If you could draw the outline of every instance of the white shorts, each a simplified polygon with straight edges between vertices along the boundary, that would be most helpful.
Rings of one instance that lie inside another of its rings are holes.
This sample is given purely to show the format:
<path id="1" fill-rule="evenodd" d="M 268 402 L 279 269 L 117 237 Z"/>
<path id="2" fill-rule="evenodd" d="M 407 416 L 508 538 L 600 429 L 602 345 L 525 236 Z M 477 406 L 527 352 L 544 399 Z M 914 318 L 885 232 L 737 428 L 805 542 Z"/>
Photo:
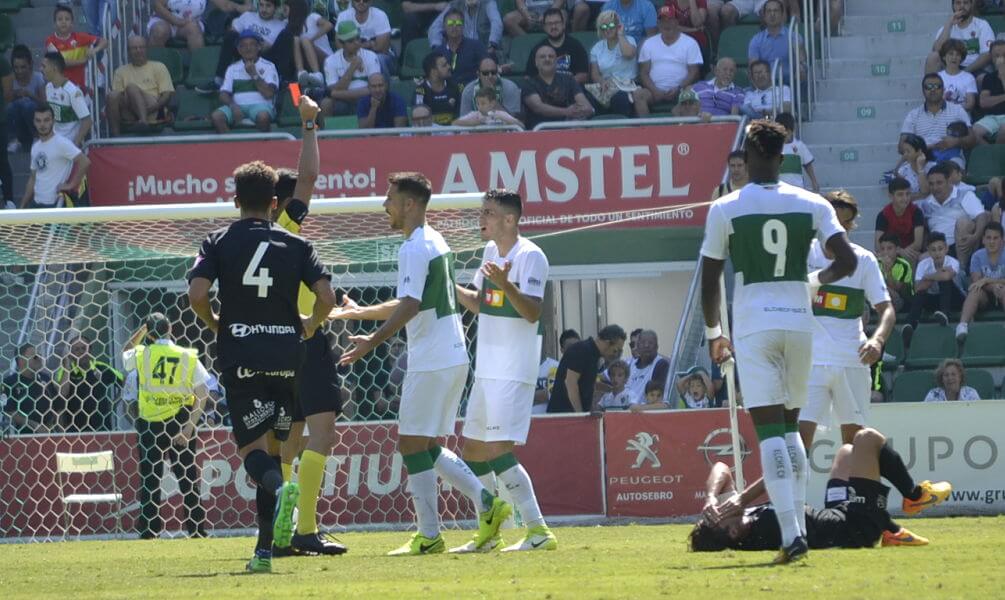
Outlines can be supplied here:
<path id="1" fill-rule="evenodd" d="M 806 404 L 808 383 L 812 362 L 812 339 L 810 333 L 780 330 L 769 330 L 753 333 L 735 340 L 736 359 L 744 407 L 749 409 L 783 404 L 786 409 L 802 408 Z"/>
<path id="2" fill-rule="evenodd" d="M 832 407 L 840 425 L 849 424 L 865 426 L 871 397 L 871 384 L 870 369 L 866 367 L 849 367 L 814 365 L 811 371 L 807 404 L 800 414 L 800 420 L 821 424 L 826 424 Z"/>
<path id="3" fill-rule="evenodd" d="M 535 384 L 515 381 L 476 378 L 469 397 L 463 430 L 463 437 L 486 442 L 507 441 L 525 444 L 529 430 L 535 390 Z"/>
<path id="4" fill-rule="evenodd" d="M 468 365 L 459 365 L 439 370 L 415 372 L 406 371 L 403 381 L 399 411 L 398 428 L 399 435 L 430 437 L 436 437 L 454 434 L 458 410 L 468 374 Z"/>
<path id="5" fill-rule="evenodd" d="M 154 15 L 150 19 L 147 26 L 147 33 L 149 37 L 152 28 L 157 23 L 162 22 L 168 25 L 171 30 L 171 39 L 177 38 L 179 36 L 178 27 L 165 20 L 158 16 Z M 201 18 L 196 21 L 203 32 L 205 27 Z"/>

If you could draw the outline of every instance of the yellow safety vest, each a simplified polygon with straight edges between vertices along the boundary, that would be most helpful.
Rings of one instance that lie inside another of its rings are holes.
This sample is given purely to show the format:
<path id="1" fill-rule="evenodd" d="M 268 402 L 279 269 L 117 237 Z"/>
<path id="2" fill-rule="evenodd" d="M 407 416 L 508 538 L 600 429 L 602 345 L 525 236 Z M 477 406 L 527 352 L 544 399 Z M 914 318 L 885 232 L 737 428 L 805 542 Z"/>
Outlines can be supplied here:
<path id="1" fill-rule="evenodd" d="M 138 380 L 138 393 L 139 417 L 149 422 L 165 421 L 174 417 L 180 410 L 182 406 L 193 406 L 195 399 L 193 388 L 194 375 L 197 367 L 198 355 L 196 350 L 169 343 L 146 346 L 137 346 L 135 355 Z"/>

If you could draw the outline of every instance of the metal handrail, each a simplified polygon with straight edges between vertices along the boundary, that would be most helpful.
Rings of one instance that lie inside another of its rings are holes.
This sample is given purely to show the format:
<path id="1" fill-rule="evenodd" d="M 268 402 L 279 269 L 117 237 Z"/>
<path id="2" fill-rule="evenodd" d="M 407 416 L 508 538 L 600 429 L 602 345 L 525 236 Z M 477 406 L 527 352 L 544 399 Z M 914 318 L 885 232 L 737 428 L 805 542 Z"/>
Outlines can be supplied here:
<path id="1" fill-rule="evenodd" d="M 86 141 L 83 148 L 85 152 L 92 147 L 101 146 L 134 145 L 145 145 L 166 143 L 209 142 L 213 143 L 218 142 L 264 140 L 291 141 L 298 139 L 291 134 L 284 132 L 261 132 L 241 134 L 237 133 L 162 136 L 152 137 L 123 137 L 94 139 Z"/>
<path id="2" fill-rule="evenodd" d="M 522 127 L 515 125 L 486 125 L 474 127 L 452 126 L 441 126 L 394 128 L 343 129 L 335 130 L 320 130 L 317 135 L 318 139 L 333 138 L 380 136 L 399 136 L 413 134 L 424 134 L 441 135 L 446 133 L 453 134 L 459 134 L 515 131 L 520 132 L 525 131 Z"/>
<path id="3" fill-rule="evenodd" d="M 616 126 L 665 125 L 705 123 L 710 121 L 705 121 L 698 117 L 651 117 L 645 118 L 607 119 L 595 121 L 564 121 L 546 122 L 538 124 L 532 131 L 538 131 L 568 129 L 581 129 L 600 128 Z M 742 115 L 727 115 L 725 116 L 712 116 L 710 122 L 714 123 L 721 122 L 737 122 L 742 123 L 746 117 Z"/>
<path id="4" fill-rule="evenodd" d="M 783 112 L 784 106 L 784 78 L 782 75 L 782 68 L 780 59 L 775 59 L 771 66 L 770 73 L 770 77 L 772 93 L 772 117 L 776 118 L 779 112 Z"/>

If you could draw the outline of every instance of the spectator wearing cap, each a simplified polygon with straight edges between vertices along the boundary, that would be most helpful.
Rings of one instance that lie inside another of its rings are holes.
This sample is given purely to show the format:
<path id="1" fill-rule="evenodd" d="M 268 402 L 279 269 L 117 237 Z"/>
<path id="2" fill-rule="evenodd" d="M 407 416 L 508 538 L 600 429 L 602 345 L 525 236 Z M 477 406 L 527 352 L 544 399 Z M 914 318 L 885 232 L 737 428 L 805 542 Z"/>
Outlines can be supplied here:
<path id="1" fill-rule="evenodd" d="M 961 65 L 966 71 L 976 75 L 980 74 L 990 62 L 989 49 L 995 38 L 995 33 L 988 22 L 976 16 L 976 0 L 952 0 L 952 13 L 947 21 L 936 33 L 931 52 L 926 61 L 925 68 L 926 72 L 938 72 L 943 64 L 940 54 L 943 44 L 950 39 L 960 40 L 965 44 L 966 52 Z"/>
<path id="2" fill-rule="evenodd" d="M 387 81 L 382 73 L 375 73 L 369 77 L 368 82 L 369 95 L 362 98 L 358 104 L 358 127 L 362 129 L 407 127 L 408 123 L 406 104 L 403 98 L 395 92 L 388 89 Z"/>
<path id="3" fill-rule="evenodd" d="M 1005 120 L 1005 40 L 998 40 L 992 43 L 990 53 L 993 67 L 993 71 L 985 75 L 981 83 L 981 89 L 979 97 L 979 104 L 983 117 L 973 125 L 973 136 L 977 144 L 998 143 L 1005 143 L 1005 136 L 998 137 L 998 133 Z"/>
<path id="4" fill-rule="evenodd" d="M 653 103 L 663 103 L 676 101 L 681 90 L 698 80 L 700 68 L 703 63 L 701 52 L 697 42 L 693 38 L 682 34 L 678 26 L 677 13 L 673 7 L 665 6 L 659 10 L 659 34 L 648 39 L 642 45 L 639 55 L 640 82 L 651 93 Z"/>
<path id="5" fill-rule="evenodd" d="M 228 66 L 219 94 L 222 105 L 211 114 L 211 119 L 217 132 L 224 133 L 236 124 L 240 124 L 245 118 L 249 119 L 259 131 L 269 131 L 276 114 L 274 101 L 279 85 L 279 76 L 275 65 L 260 56 L 261 39 L 256 31 L 249 29 L 242 31 L 238 39 L 238 53 L 241 59 Z"/>
<path id="6" fill-rule="evenodd" d="M 675 117 L 699 117 L 706 122 L 710 121 L 711 115 L 707 113 L 702 113 L 700 99 L 697 93 L 692 88 L 688 88 L 680 92 L 677 104 L 672 108 L 671 114 Z"/>
<path id="7" fill-rule="evenodd" d="M 477 109 L 475 96 L 480 89 L 487 87 L 494 88 L 503 107 L 510 115 L 520 119 L 522 115 L 521 91 L 518 85 L 512 81 L 501 76 L 497 61 L 490 57 L 485 57 L 478 65 L 478 77 L 464 87 L 461 96 L 461 113 Z"/>
<path id="8" fill-rule="evenodd" d="M 634 114 L 640 117 L 649 116 L 650 91 L 637 85 L 635 81 L 638 75 L 637 44 L 625 31 L 616 11 L 604 11 L 597 17 L 597 31 L 598 41 L 590 51 L 590 70 L 591 82 L 585 88 L 597 105 L 614 113 L 630 116 Z"/>
<path id="9" fill-rule="evenodd" d="M 329 93 L 320 106 L 324 115 L 345 115 L 357 113 L 357 101 L 369 95 L 369 77 L 381 71 L 377 55 L 370 50 L 363 48 L 357 25 L 352 20 L 339 22 L 336 28 L 336 36 L 342 47 L 328 57 L 324 64 L 324 71 Z"/>
<path id="10" fill-rule="evenodd" d="M 931 195 L 917 203 L 925 215 L 929 231 L 942 233 L 945 237 L 950 255 L 955 256 L 962 264 L 969 265 L 970 256 L 980 243 L 985 225 L 989 222 L 990 216 L 979 199 L 972 193 L 952 184 L 952 167 L 946 161 L 936 164 L 927 175 Z"/>
<path id="11" fill-rule="evenodd" d="M 142 36 L 134 35 L 128 38 L 128 51 L 130 62 L 116 69 L 113 78 L 112 90 L 107 97 L 107 107 L 110 131 L 113 136 L 120 135 L 123 123 L 131 122 L 143 127 L 166 118 L 167 107 L 174 95 L 174 87 L 169 73 L 164 63 L 147 60 L 147 42 Z"/>
<path id="12" fill-rule="evenodd" d="M 556 51 L 548 44 L 538 47 L 535 56 L 538 75 L 528 81 L 524 96 L 524 102 L 527 108 L 526 118 L 528 129 L 542 122 L 561 120 L 587 120 L 594 114 L 594 110 L 585 95 L 582 88 L 571 75 L 557 72 L 556 63 Z"/>
<path id="13" fill-rule="evenodd" d="M 923 77 L 922 84 L 924 99 L 924 104 L 911 110 L 902 124 L 900 141 L 904 141 L 906 134 L 914 134 L 923 138 L 937 161 L 957 158 L 962 161 L 961 150 L 973 144 L 972 136 L 962 138 L 949 135 L 949 128 L 953 123 L 962 122 L 969 127 L 971 123 L 969 115 L 960 105 L 946 102 L 945 97 L 943 79 L 936 73 L 928 73 Z"/>
<path id="14" fill-rule="evenodd" d="M 789 39 L 790 33 L 789 28 L 785 25 L 786 17 L 786 9 L 781 0 L 767 0 L 760 10 L 763 22 L 765 27 L 750 40 L 748 47 L 748 65 L 760 59 L 771 65 L 776 60 L 780 61 L 784 82 L 790 83 Z M 805 53 L 801 39 L 797 33 L 797 51 L 799 55 L 799 67 L 804 69 L 805 61 Z"/>
<path id="15" fill-rule="evenodd" d="M 485 48 L 478 39 L 465 37 L 464 32 L 464 15 L 461 10 L 449 9 L 444 19 L 444 34 L 440 43 L 432 48 L 433 52 L 441 54 L 445 57 L 451 69 L 450 83 L 459 90 L 477 77 L 477 70 L 480 62 L 487 54 Z"/>
<path id="16" fill-rule="evenodd" d="M 345 22 L 353 22 L 358 27 L 362 48 L 373 52 L 377 55 L 381 69 L 387 79 L 396 73 L 397 59 L 391 45 L 391 27 L 387 13 L 381 9 L 371 5 L 373 0 L 352 0 L 350 7 L 338 14 L 336 25 Z"/>
<path id="17" fill-rule="evenodd" d="M 723 57 L 718 60 L 715 67 L 715 77 L 707 81 L 699 81 L 692 86 L 692 90 L 698 95 L 703 113 L 707 113 L 713 116 L 738 115 L 744 101 L 745 93 L 741 88 L 735 85 L 736 63 L 730 57 Z"/>
<path id="18" fill-rule="evenodd" d="M 296 74 L 293 62 L 293 38 L 301 33 L 288 31 L 286 22 L 278 12 L 276 0 L 258 0 L 258 10 L 245 12 L 231 22 L 230 28 L 225 32 L 222 42 L 214 82 L 206 86 L 197 86 L 196 90 L 201 93 L 213 93 L 219 89 L 225 78 L 227 69 L 241 56 L 238 50 L 239 39 L 247 30 L 257 33 L 259 44 L 259 55 L 273 63 L 283 80 L 293 80 Z"/>
<path id="19" fill-rule="evenodd" d="M 754 119 L 759 119 L 772 116 L 777 108 L 777 112 L 791 112 L 792 102 L 792 96 L 790 86 L 780 83 L 773 88 L 771 86 L 771 67 L 766 61 L 758 60 L 748 66 L 752 87 L 746 91 L 741 111 L 745 115 Z"/>
<path id="20" fill-rule="evenodd" d="M 463 37 L 477 40 L 485 47 L 491 56 L 495 56 L 497 50 L 501 47 L 503 35 L 503 23 L 496 0 L 454 0 L 438 15 L 428 29 L 428 39 L 431 48 L 443 44 L 445 32 L 445 21 L 448 13 L 454 14 L 456 19 L 456 12 L 460 11 L 463 18 Z"/>
<path id="21" fill-rule="evenodd" d="M 637 46 L 641 45 L 647 38 L 657 33 L 657 14 L 655 8 L 650 0 L 609 0 L 602 6 L 602 12 L 610 10 L 616 13 L 624 28 L 625 33 L 635 41 Z"/>

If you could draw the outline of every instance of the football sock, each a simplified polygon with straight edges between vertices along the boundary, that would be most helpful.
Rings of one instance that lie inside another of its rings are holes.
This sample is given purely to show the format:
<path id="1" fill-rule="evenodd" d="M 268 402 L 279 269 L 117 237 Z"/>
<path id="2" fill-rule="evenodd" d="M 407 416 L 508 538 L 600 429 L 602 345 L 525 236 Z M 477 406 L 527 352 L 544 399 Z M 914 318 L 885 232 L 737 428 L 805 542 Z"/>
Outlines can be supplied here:
<path id="1" fill-rule="evenodd" d="M 434 446 L 429 452 L 436 471 L 439 476 L 474 502 L 480 512 L 488 510 L 492 507 L 494 495 L 488 492 L 480 480 L 464 461 L 450 450 L 439 446 Z"/>
<path id="2" fill-rule="evenodd" d="M 317 532 L 317 503 L 325 471 L 326 457 L 319 453 L 305 448 L 301 456 L 298 473 L 300 489 L 300 496 L 298 502 L 298 513 L 297 534 L 311 534 Z"/>
<path id="3" fill-rule="evenodd" d="M 535 495 L 532 482 L 528 474 L 512 453 L 506 453 L 488 462 L 490 463 L 499 480 L 511 496 L 525 523 L 530 528 L 544 525 L 545 522 Z"/>
<path id="4" fill-rule="evenodd" d="M 283 477 L 279 461 L 276 457 L 269 456 L 265 451 L 256 449 L 252 451 L 245 457 L 244 466 L 247 473 L 252 479 L 260 487 L 264 486 L 272 496 L 283 484 Z"/>
<path id="5" fill-rule="evenodd" d="M 794 509 L 801 534 L 805 536 L 807 532 L 806 526 L 805 505 L 809 472 L 806 450 L 801 437 L 797 431 L 786 431 L 784 438 L 792 465 L 794 478 L 793 489 Z"/>
<path id="6" fill-rule="evenodd" d="M 265 490 L 262 485 L 256 489 L 256 502 L 257 514 L 256 519 L 258 526 L 258 534 L 256 544 L 256 550 L 264 550 L 271 551 L 273 542 L 273 521 L 275 510 L 275 495 L 271 492 Z"/>
<path id="7" fill-rule="evenodd" d="M 923 492 L 915 483 L 901 457 L 898 452 L 894 449 L 888 439 L 880 449 L 879 458 L 880 475 L 886 479 L 906 498 L 910 500 L 919 500 Z"/>
<path id="8" fill-rule="evenodd" d="M 489 463 L 481 461 L 465 461 L 468 466 L 489 493 L 495 495 L 497 492 L 496 476 Z"/>
<path id="9" fill-rule="evenodd" d="M 413 454 L 402 456 L 408 475 L 408 488 L 412 498 L 419 533 L 428 538 L 436 538 L 439 534 L 438 495 L 437 476 L 431 455 L 428 451 L 423 451 Z"/>
<path id="10" fill-rule="evenodd" d="M 288 482 L 292 481 L 293 475 L 293 465 L 285 462 L 280 464 L 283 478 L 284 481 Z"/>
<path id="11" fill-rule="evenodd" d="M 792 466 L 784 436 L 784 428 L 782 424 L 777 424 L 777 431 L 771 426 L 757 428 L 760 439 L 760 456 L 765 487 L 775 511 L 780 527 L 783 547 L 788 547 L 801 532 L 795 513 L 793 487 L 794 479 Z"/>

